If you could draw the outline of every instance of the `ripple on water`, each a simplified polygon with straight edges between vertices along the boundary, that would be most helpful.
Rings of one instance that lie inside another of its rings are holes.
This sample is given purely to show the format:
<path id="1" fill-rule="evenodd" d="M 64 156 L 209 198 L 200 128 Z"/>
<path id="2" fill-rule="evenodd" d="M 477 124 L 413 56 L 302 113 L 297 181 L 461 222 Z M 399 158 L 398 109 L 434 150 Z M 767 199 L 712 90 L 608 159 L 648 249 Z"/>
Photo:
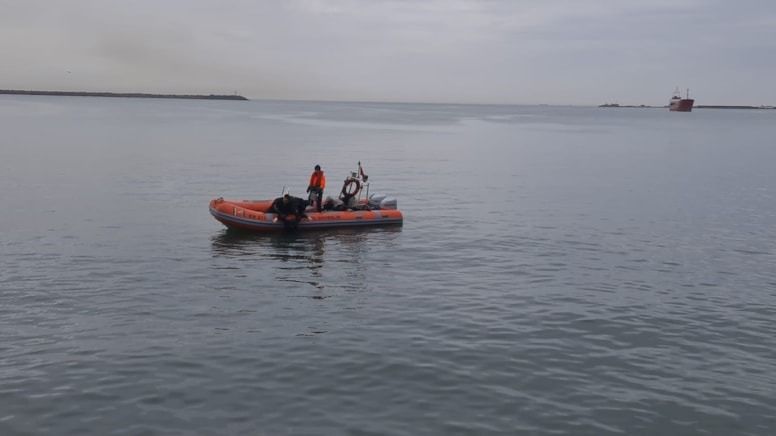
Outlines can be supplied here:
<path id="1" fill-rule="evenodd" d="M 15 207 L 0 208 L 0 405 L 0 434 L 588 434 L 769 434 L 774 427 L 776 276 L 772 267 L 774 234 L 773 176 L 772 122 L 744 114 L 697 113 L 693 130 L 661 111 L 601 113 L 598 109 L 484 106 L 290 102 L 189 102 L 42 98 L 2 112 L 0 129 L 17 142 L 4 144 L 0 180 Z M 373 188 L 398 197 L 406 220 L 401 228 L 260 236 L 227 232 L 206 213 L 207 200 L 220 195 L 250 198 L 276 196 L 278 180 L 304 181 L 295 165 L 301 155 L 323 163 L 333 183 L 350 168 L 354 150 L 363 155 Z M 722 141 L 728 133 L 747 141 Z M 694 162 L 693 177 L 687 177 L 687 162 Z"/>

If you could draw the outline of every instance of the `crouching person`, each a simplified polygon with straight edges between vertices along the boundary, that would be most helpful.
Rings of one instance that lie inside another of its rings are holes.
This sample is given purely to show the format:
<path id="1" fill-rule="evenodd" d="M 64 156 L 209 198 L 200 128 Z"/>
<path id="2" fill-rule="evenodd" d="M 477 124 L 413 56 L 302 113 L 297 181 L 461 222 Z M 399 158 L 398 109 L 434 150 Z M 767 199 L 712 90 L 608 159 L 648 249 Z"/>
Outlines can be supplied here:
<path id="1" fill-rule="evenodd" d="M 282 197 L 279 197 L 274 200 L 271 206 L 270 210 L 277 215 L 276 219 L 283 221 L 286 227 L 295 228 L 302 219 L 307 217 L 305 210 L 308 204 L 306 200 L 286 194 Z M 289 220 L 289 215 L 293 215 L 295 219 Z"/>

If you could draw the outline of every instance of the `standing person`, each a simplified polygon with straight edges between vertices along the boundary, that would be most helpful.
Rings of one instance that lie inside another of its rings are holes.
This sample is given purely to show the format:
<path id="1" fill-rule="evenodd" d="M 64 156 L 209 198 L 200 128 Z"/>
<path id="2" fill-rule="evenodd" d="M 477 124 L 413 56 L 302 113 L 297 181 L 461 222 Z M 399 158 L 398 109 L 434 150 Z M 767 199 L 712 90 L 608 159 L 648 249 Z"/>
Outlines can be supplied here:
<path id="1" fill-rule="evenodd" d="M 306 192 L 313 194 L 311 197 L 316 199 L 315 204 L 317 212 L 322 212 L 322 205 L 323 191 L 326 185 L 326 181 L 324 173 L 321 169 L 320 165 L 315 165 L 314 170 L 310 178 L 309 184 Z"/>

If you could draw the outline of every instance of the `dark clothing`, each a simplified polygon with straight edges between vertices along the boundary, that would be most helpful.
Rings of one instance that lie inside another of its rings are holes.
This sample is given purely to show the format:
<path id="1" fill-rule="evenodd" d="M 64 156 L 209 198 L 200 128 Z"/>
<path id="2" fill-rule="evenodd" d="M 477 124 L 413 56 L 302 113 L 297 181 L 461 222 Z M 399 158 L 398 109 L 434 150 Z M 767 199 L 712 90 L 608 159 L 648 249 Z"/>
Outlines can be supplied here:
<path id="1" fill-rule="evenodd" d="M 315 204 L 317 212 L 322 212 L 323 189 L 317 188 L 309 188 L 310 196 L 310 202 Z"/>
<path id="2" fill-rule="evenodd" d="M 297 219 L 305 218 L 306 216 L 305 211 L 309 203 L 308 201 L 301 198 L 295 197 L 291 197 L 291 204 L 295 214 L 300 218 Z"/>
<path id="3" fill-rule="evenodd" d="M 287 197 L 279 197 L 274 200 L 270 209 L 273 212 L 277 214 L 278 218 L 287 223 L 286 219 L 288 215 L 295 215 L 295 223 L 298 223 L 302 218 L 306 218 L 305 210 L 308 203 L 306 200 L 297 197 L 289 196 Z"/>
<path id="4" fill-rule="evenodd" d="M 292 213 L 290 206 L 290 201 L 284 203 L 284 197 L 277 197 L 273 202 L 271 206 L 270 210 L 280 216 L 284 216 Z"/>

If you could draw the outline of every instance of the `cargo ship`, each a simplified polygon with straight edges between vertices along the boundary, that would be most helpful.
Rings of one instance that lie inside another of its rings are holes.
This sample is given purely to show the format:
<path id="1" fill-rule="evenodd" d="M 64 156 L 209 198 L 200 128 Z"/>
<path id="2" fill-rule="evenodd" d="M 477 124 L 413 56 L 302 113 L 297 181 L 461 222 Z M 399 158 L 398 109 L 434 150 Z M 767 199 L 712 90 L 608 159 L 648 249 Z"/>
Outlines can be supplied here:
<path id="1" fill-rule="evenodd" d="M 682 98 L 680 94 L 679 88 L 677 87 L 674 92 L 669 104 L 669 111 L 686 112 L 691 112 L 694 104 L 694 99 L 689 99 L 689 88 L 687 91 L 686 98 Z"/>

